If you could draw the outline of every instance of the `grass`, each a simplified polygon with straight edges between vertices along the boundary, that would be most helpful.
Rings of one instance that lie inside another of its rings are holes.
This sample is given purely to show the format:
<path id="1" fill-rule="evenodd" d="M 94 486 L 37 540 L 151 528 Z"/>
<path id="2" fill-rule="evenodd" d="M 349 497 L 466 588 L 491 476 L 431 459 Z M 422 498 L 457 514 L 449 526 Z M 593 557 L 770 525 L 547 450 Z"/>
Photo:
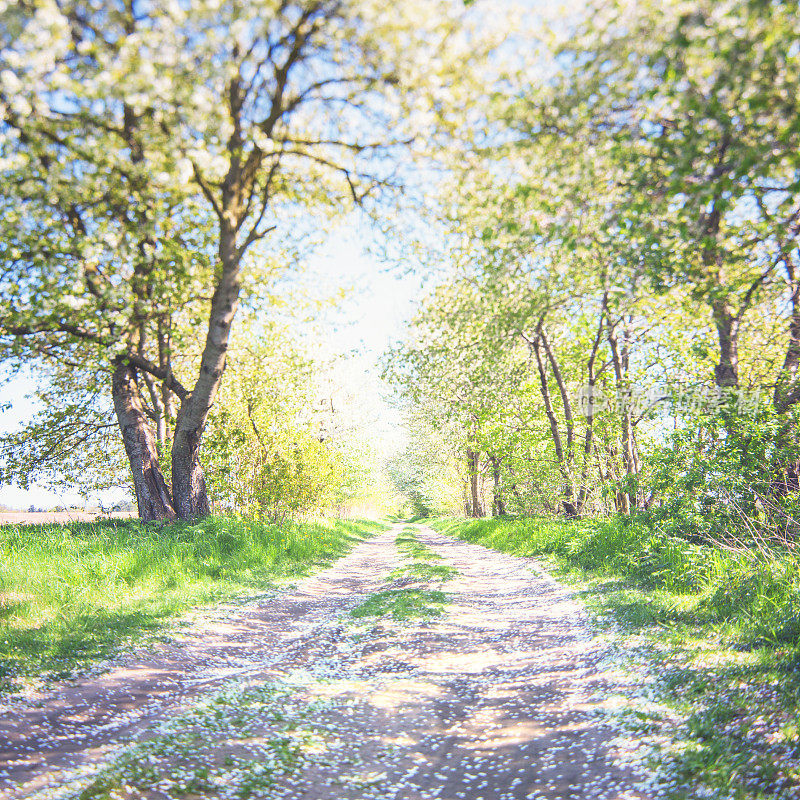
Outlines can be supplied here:
<path id="1" fill-rule="evenodd" d="M 768 558 L 758 553 L 734 553 L 715 547 L 694 544 L 621 518 L 572 521 L 541 518 L 517 520 L 498 519 L 471 521 L 441 519 L 433 522 L 433 527 L 462 539 L 519 556 L 549 556 L 557 560 L 561 567 L 624 582 L 624 586 L 638 590 L 621 603 L 619 610 L 633 624 L 701 623 L 714 627 L 736 646 L 755 648 L 763 645 L 796 648 L 800 645 L 800 562 L 789 553 Z"/>
<path id="2" fill-rule="evenodd" d="M 280 580 L 300 576 L 345 554 L 356 542 L 385 527 L 380 523 L 337 520 L 323 523 L 269 525 L 226 517 L 210 517 L 197 524 L 179 523 L 159 528 L 132 520 L 0 527 L 0 690 L 15 690 L 28 678 L 66 678 L 112 656 L 122 646 L 159 632 L 170 618 L 190 608 L 210 602 L 268 591 Z"/>
<path id="3" fill-rule="evenodd" d="M 391 616 L 394 620 L 403 621 L 418 618 L 426 618 L 443 615 L 446 596 L 442 591 L 409 588 L 394 590 L 387 590 L 369 595 L 366 600 L 349 613 L 355 618 Z"/>
<path id="4" fill-rule="evenodd" d="M 614 518 L 605 520 L 503 519 L 471 521 L 447 519 L 432 520 L 432 527 L 450 535 L 508 553 L 543 558 L 556 573 L 579 584 L 585 601 L 606 631 L 615 631 L 621 645 L 653 677 L 656 697 L 643 695 L 628 721 L 656 746 L 655 764 L 660 775 L 660 796 L 676 800 L 788 800 L 800 796 L 800 582 L 797 559 L 789 553 L 758 554 L 734 553 L 669 536 L 634 521 Z"/>
<path id="5" fill-rule="evenodd" d="M 396 537 L 395 542 L 398 549 L 407 561 L 405 565 L 393 571 L 389 576 L 389 580 L 393 580 L 403 577 L 411 577 L 423 582 L 440 581 L 444 582 L 458 575 L 458 570 L 453 567 L 435 562 L 442 561 L 441 556 L 418 540 L 411 526 L 407 526 Z"/>
<path id="6" fill-rule="evenodd" d="M 391 617 L 398 621 L 429 618 L 443 615 L 447 595 L 440 590 L 428 588 L 434 582 L 445 582 L 459 573 L 456 569 L 444 564 L 434 563 L 441 560 L 441 556 L 418 540 L 412 526 L 407 526 L 396 536 L 395 543 L 400 553 L 406 560 L 406 564 L 392 571 L 387 578 L 388 582 L 398 584 L 413 582 L 413 584 L 373 593 L 349 613 L 356 619 L 368 617 Z"/>

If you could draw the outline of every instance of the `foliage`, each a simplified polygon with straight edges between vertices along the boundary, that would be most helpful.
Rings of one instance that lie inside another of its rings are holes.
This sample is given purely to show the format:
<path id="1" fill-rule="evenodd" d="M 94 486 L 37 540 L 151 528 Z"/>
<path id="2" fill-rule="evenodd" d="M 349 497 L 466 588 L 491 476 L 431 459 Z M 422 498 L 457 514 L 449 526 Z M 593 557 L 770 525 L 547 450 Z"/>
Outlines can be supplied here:
<path id="1" fill-rule="evenodd" d="M 116 521 L 0 527 L 0 626 L 0 651 L 3 688 L 13 687 L 21 679 L 40 674 L 60 678 L 113 654 L 123 643 L 160 629 L 169 618 L 190 607 L 214 600 L 267 590 L 275 581 L 300 575 L 343 554 L 361 538 L 383 528 L 379 523 L 350 521 L 271 525 L 228 517 L 213 517 L 194 525 L 182 523 L 156 528 L 134 521 Z"/>
<path id="2" fill-rule="evenodd" d="M 747 519 L 758 517 L 757 504 L 792 510 L 797 488 L 797 371 L 800 365 L 800 186 L 798 88 L 798 3 L 596 1 L 540 38 L 542 71 L 521 67 L 507 76 L 509 91 L 492 96 L 485 133 L 451 146 L 442 157 L 448 168 L 436 199 L 441 223 L 450 232 L 450 264 L 425 299 L 407 337 L 388 357 L 387 372 L 431 430 L 429 445 L 445 430 L 450 449 L 439 454 L 430 446 L 427 473 L 442 473 L 450 458 L 463 466 L 448 488 L 465 493 L 468 516 L 553 513 L 576 516 L 660 508 L 673 530 L 693 535 L 734 518 L 716 485 L 726 484 Z M 409 491 L 424 499 L 424 472 L 416 468 Z M 717 414 L 731 396 L 748 409 Z M 433 505 L 415 501 L 418 512 Z"/>
<path id="3" fill-rule="evenodd" d="M 763 404 L 754 414 L 742 415 L 730 408 L 713 415 L 699 414 L 670 436 L 652 455 L 652 473 L 645 485 L 656 501 L 644 516 L 665 530 L 694 539 L 756 548 L 761 540 L 774 543 L 791 542 L 799 534 L 797 481 L 792 466 L 800 461 L 800 450 L 792 432 L 797 426 L 797 410 L 793 408 L 785 413 L 777 413 L 771 405 Z"/>
<path id="4" fill-rule="evenodd" d="M 236 338 L 230 356 L 232 379 L 221 391 L 218 404 L 211 415 L 204 453 L 213 496 L 219 504 L 243 514 L 280 521 L 290 516 L 336 506 L 339 499 L 366 481 L 355 440 L 349 439 L 350 450 L 346 452 L 338 423 L 345 409 L 337 407 L 334 412 L 332 398 L 324 395 L 322 365 L 315 364 L 286 333 L 273 326 L 265 328 L 251 325 Z"/>
<path id="5" fill-rule="evenodd" d="M 460 477 L 455 450 L 445 431 L 437 431 L 423 414 L 416 414 L 412 412 L 405 423 L 408 436 L 405 448 L 393 456 L 387 464 L 388 475 L 397 492 L 406 499 L 411 515 L 423 517 L 441 514 L 456 514 L 463 510 L 463 498 L 458 486 Z"/>
<path id="6" fill-rule="evenodd" d="M 112 398 L 143 519 L 196 518 L 209 512 L 198 448 L 225 369 L 229 338 L 238 305 L 273 284 L 304 238 L 324 226 L 320 221 L 397 189 L 395 158 L 429 126 L 424 120 L 485 48 L 469 35 L 469 13 L 452 0 L 395 4 L 379 0 L 313 0 L 144 4 L 37 0 L 0 10 L 0 184 L 2 191 L 0 361 L 44 369 L 72 382 L 73 412 L 89 404 L 110 416 Z M 169 450 L 171 482 L 161 474 L 162 444 Z M 420 75 L 419 65 L 435 59 L 441 68 Z M 28 439 L 52 427 L 46 423 L 28 429 Z"/>

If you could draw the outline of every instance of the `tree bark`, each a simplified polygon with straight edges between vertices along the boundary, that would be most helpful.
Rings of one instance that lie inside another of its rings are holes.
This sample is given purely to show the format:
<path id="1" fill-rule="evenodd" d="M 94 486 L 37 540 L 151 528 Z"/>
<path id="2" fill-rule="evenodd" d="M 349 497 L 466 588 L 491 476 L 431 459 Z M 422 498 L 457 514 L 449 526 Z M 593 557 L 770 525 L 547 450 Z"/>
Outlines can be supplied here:
<path id="1" fill-rule="evenodd" d="M 471 501 L 472 511 L 471 516 L 475 518 L 482 518 L 484 514 L 481 501 L 479 487 L 479 470 L 480 452 L 467 448 L 467 455 Z"/>
<path id="2" fill-rule="evenodd" d="M 789 323 L 788 342 L 783 365 L 776 381 L 773 399 L 774 408 L 779 413 L 784 413 L 793 405 L 800 401 L 800 386 L 798 382 L 798 372 L 800 368 L 800 282 L 798 282 L 792 252 L 785 252 L 783 259 L 786 275 L 785 282 L 790 294 L 791 313 Z"/>
<path id="3" fill-rule="evenodd" d="M 562 402 L 567 437 L 567 460 L 571 465 L 575 460 L 575 426 L 572 408 L 569 398 L 569 393 L 557 359 L 551 347 L 547 336 L 544 327 L 540 324 L 538 334 L 553 372 Z M 592 356 L 592 359 L 596 351 L 596 346 Z"/>
<path id="4" fill-rule="evenodd" d="M 527 340 L 535 356 L 540 379 L 540 388 L 546 415 L 548 419 L 559 469 L 563 482 L 563 497 L 562 504 L 564 512 L 568 517 L 574 517 L 578 515 L 577 509 L 574 498 L 574 487 L 569 465 L 566 460 L 558 424 L 552 402 L 544 360 L 541 352 L 542 344 L 538 336 L 532 340 Z"/>
<path id="5" fill-rule="evenodd" d="M 493 514 L 496 516 L 504 516 L 506 513 L 506 507 L 500 489 L 500 460 L 495 456 L 490 456 L 490 460 L 492 465 L 493 477 Z"/>
<path id="6" fill-rule="evenodd" d="M 149 521 L 174 520 L 176 516 L 170 491 L 159 466 L 157 444 L 145 412 L 136 380 L 135 370 L 121 358 L 115 366 L 112 382 L 112 393 L 115 411 L 122 435 L 124 445 L 131 468 L 140 520 Z"/>
<path id="7" fill-rule="evenodd" d="M 239 254 L 236 245 L 236 230 L 231 224 L 225 222 L 220 240 L 219 258 L 222 266 L 222 273 L 212 298 L 207 337 L 201 361 L 200 373 L 193 389 L 181 404 L 175 424 L 172 455 L 172 479 L 175 508 L 180 519 L 195 519 L 208 515 L 210 511 L 205 479 L 199 457 L 199 449 L 207 417 L 220 384 L 226 361 L 230 333 L 238 302 L 240 287 Z"/>
<path id="8" fill-rule="evenodd" d="M 628 330 L 623 331 L 623 339 L 621 344 L 618 338 L 615 325 L 608 319 L 607 335 L 616 384 L 622 406 L 620 414 L 622 459 L 627 479 L 631 484 L 638 474 L 638 462 L 636 456 L 636 445 L 630 394 L 628 381 L 629 357 Z M 638 505 L 637 494 L 630 484 L 621 494 L 620 499 L 622 512 L 627 514 Z"/>
<path id="9" fill-rule="evenodd" d="M 711 304 L 713 313 L 713 317 L 718 336 L 719 356 L 719 362 L 715 367 L 715 383 L 721 389 L 738 388 L 739 383 L 738 368 L 738 349 L 739 315 L 732 310 L 727 302 L 723 300 L 713 300 Z"/>
<path id="10" fill-rule="evenodd" d="M 594 421 L 596 413 L 593 402 L 589 402 L 587 409 L 583 451 L 583 462 L 579 487 L 576 504 L 576 515 L 582 514 L 589 495 L 589 489 L 588 485 L 590 464 L 590 459 L 594 445 Z M 603 298 L 597 330 L 587 364 L 587 384 L 591 398 L 593 398 L 596 385 L 596 378 L 595 363 L 599 349 L 602 336 L 604 318 L 606 313 L 608 296 L 606 291 Z"/>

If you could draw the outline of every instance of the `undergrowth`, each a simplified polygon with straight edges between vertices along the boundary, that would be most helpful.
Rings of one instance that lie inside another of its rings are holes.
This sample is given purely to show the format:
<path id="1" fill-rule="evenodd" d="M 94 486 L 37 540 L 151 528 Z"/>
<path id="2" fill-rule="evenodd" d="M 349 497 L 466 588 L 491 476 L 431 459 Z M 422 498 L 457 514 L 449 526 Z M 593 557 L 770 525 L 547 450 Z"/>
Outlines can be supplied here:
<path id="1" fill-rule="evenodd" d="M 180 523 L 164 526 L 145 525 L 137 520 L 113 520 L 97 522 L 0 527 L 0 690 L 11 690 L 28 677 L 65 678 L 111 656 L 124 644 L 159 631 L 169 618 L 191 607 L 218 600 L 267 591 L 279 580 L 301 575 L 346 553 L 354 544 L 373 532 L 386 529 L 381 523 L 338 520 L 321 523 L 270 525 L 228 517 L 211 517 L 195 524 Z"/>
<path id="2" fill-rule="evenodd" d="M 439 531 L 507 553 L 543 558 L 556 573 L 580 583 L 582 597 L 603 624 L 610 622 L 625 650 L 653 675 L 657 703 L 647 703 L 635 713 L 636 723 L 644 737 L 653 736 L 658 745 L 659 796 L 675 800 L 796 800 L 800 795 L 800 581 L 797 558 L 790 551 L 727 551 L 711 545 L 698 545 L 624 518 L 570 521 L 546 519 L 434 520 L 429 524 Z"/>

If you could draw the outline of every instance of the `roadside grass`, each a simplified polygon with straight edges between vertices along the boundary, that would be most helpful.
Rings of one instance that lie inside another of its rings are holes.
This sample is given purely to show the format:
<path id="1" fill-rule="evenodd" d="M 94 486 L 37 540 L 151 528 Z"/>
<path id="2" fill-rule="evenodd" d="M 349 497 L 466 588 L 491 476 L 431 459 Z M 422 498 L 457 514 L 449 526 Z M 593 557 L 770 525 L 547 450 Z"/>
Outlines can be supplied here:
<path id="1" fill-rule="evenodd" d="M 66 678 L 112 656 L 122 646 L 158 632 L 174 616 L 190 608 L 216 601 L 262 593 L 276 587 L 276 582 L 300 576 L 347 553 L 355 543 L 386 527 L 383 523 L 343 520 L 275 526 L 228 517 L 211 517 L 195 524 L 179 523 L 166 526 L 145 525 L 137 520 L 111 520 L 98 522 L 0 527 L 0 692 L 18 689 L 24 680 Z"/>
<path id="2" fill-rule="evenodd" d="M 413 527 L 407 526 L 396 536 L 395 543 L 407 563 L 391 572 L 386 579 L 391 584 L 400 584 L 401 588 L 393 588 L 371 594 L 349 614 L 356 619 L 368 617 L 391 617 L 398 621 L 436 617 L 443 615 L 448 596 L 443 592 L 429 587 L 432 582 L 443 583 L 458 574 L 458 570 L 445 564 L 431 563 L 441 560 L 441 556 L 418 540 Z M 411 581 L 414 585 L 402 585 Z"/>
<path id="3" fill-rule="evenodd" d="M 800 580 L 797 558 L 792 553 L 735 553 L 665 535 L 635 521 L 615 518 L 604 520 L 502 519 L 471 521 L 452 519 L 431 520 L 431 526 L 446 534 L 512 554 L 539 557 L 560 577 L 578 583 L 578 590 L 602 627 L 652 676 L 654 695 L 642 697 L 627 721 L 656 747 L 654 764 L 660 776 L 660 795 L 674 800 L 790 800 L 800 796 Z"/>

